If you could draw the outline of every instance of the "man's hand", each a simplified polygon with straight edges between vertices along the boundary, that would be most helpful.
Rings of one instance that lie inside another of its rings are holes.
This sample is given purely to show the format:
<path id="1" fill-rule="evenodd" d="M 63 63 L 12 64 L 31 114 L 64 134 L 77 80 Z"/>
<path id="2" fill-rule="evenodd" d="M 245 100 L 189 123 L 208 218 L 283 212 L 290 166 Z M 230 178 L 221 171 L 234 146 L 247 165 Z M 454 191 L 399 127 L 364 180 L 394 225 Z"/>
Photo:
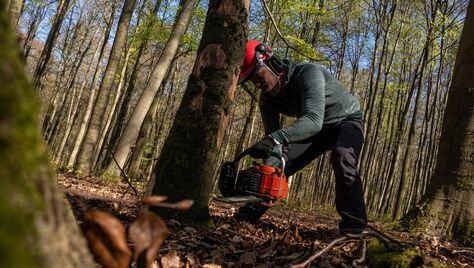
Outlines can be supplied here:
<path id="1" fill-rule="evenodd" d="M 262 139 L 249 148 L 249 155 L 253 158 L 255 158 L 264 159 L 269 157 L 274 147 L 277 143 L 272 137 L 268 136 L 267 136 Z"/>

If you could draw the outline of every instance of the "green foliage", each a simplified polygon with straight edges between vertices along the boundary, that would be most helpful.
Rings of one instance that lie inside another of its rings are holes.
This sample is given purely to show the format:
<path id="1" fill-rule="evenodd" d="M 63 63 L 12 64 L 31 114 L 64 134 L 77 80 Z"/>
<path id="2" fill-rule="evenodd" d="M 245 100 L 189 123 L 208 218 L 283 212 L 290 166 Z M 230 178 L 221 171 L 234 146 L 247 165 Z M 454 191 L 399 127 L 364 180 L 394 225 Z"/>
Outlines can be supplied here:
<path id="1" fill-rule="evenodd" d="M 288 35 L 284 38 L 289 41 L 292 47 L 296 48 L 300 53 L 292 53 L 293 56 L 292 59 L 297 62 L 308 61 L 308 58 L 319 59 L 324 59 L 325 57 L 322 53 L 318 52 L 312 45 L 307 43 L 305 40 L 296 37 L 294 36 Z"/>

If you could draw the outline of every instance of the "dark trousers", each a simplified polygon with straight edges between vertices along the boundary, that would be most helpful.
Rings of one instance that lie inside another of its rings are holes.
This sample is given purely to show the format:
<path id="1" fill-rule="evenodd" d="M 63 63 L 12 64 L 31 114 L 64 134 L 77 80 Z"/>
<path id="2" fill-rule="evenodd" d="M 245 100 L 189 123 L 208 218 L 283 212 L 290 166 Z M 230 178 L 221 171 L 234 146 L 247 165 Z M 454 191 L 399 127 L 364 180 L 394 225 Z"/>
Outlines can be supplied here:
<path id="1" fill-rule="evenodd" d="M 287 154 L 287 162 L 285 174 L 289 177 L 303 168 L 320 155 L 327 151 L 331 150 L 330 160 L 336 179 L 336 208 L 342 219 L 339 225 L 339 229 L 359 229 L 365 226 L 341 214 L 344 211 L 366 222 L 367 220 L 363 191 L 362 182 L 357 170 L 357 164 L 364 140 L 362 121 L 347 119 L 339 124 L 322 130 L 304 142 L 290 144 L 289 150 Z"/>
<path id="2" fill-rule="evenodd" d="M 325 128 L 305 141 L 290 144 L 286 158 L 287 161 L 285 173 L 288 177 L 292 175 L 303 168 L 326 151 L 331 151 L 330 162 L 334 170 L 336 181 L 336 208 L 342 219 L 339 225 L 340 230 L 363 229 L 364 225 L 343 215 L 342 212 L 346 212 L 366 222 L 367 220 L 363 191 L 362 182 L 357 170 L 358 157 L 361 151 L 364 140 L 362 122 L 358 120 L 347 119 L 337 125 Z M 243 215 L 249 215 L 252 221 L 256 222 L 265 212 L 269 208 L 260 205 L 250 204 L 239 209 L 239 213 Z"/>

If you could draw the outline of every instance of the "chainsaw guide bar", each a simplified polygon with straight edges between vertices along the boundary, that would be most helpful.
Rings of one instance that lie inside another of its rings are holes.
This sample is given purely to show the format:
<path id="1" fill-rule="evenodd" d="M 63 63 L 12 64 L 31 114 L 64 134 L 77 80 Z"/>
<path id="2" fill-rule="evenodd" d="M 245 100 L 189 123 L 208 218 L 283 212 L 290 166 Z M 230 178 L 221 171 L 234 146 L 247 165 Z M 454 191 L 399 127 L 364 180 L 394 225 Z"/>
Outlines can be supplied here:
<path id="1" fill-rule="evenodd" d="M 264 200 L 260 198 L 253 196 L 234 196 L 230 197 L 220 197 L 214 198 L 214 200 L 226 203 L 255 203 L 264 202 Z"/>

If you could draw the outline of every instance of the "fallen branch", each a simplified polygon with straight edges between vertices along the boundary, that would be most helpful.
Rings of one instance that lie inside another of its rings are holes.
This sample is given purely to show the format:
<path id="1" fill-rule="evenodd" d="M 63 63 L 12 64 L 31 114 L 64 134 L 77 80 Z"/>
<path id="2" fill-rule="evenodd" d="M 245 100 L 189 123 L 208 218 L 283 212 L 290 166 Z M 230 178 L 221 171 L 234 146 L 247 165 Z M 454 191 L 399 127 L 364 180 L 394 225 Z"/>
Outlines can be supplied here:
<path id="1" fill-rule="evenodd" d="M 113 202 L 129 204 L 136 204 L 140 202 L 147 205 L 153 206 L 157 206 L 171 209 L 180 210 L 187 210 L 193 205 L 194 201 L 187 199 L 174 203 L 167 203 L 163 202 L 168 197 L 164 196 L 148 196 L 143 199 L 144 200 L 136 199 L 129 200 L 125 199 L 108 197 L 93 195 L 77 190 L 63 189 L 63 192 L 74 196 L 78 196 L 85 199 L 91 199 L 103 201 L 108 202 Z"/>
<path id="2" fill-rule="evenodd" d="M 316 252 L 309 257 L 308 259 L 301 263 L 293 265 L 290 266 L 293 268 L 302 268 L 307 267 L 310 263 L 323 254 L 328 251 L 332 248 L 341 243 L 342 243 L 351 238 L 350 238 L 346 236 L 342 236 L 334 240 L 328 245 L 321 250 Z"/>
<path id="3" fill-rule="evenodd" d="M 375 237 L 384 244 L 384 246 L 391 250 L 396 250 L 389 246 L 385 240 L 389 240 L 388 238 L 379 232 L 368 231 L 364 231 L 359 234 L 346 234 L 341 237 L 337 238 L 330 242 L 327 246 L 311 255 L 308 259 L 298 264 L 291 265 L 292 268 L 303 268 L 308 266 L 313 261 L 331 249 L 338 245 L 343 244 L 354 242 L 354 239 L 360 240 L 361 246 L 361 253 L 359 257 L 352 262 L 352 266 L 357 267 L 366 267 L 362 264 L 366 262 L 367 239 L 371 237 Z M 407 247 L 398 242 L 397 246 L 403 245 L 400 247 L 403 249 Z M 393 242 L 395 240 L 389 239 Z"/>
<path id="4" fill-rule="evenodd" d="M 68 189 L 62 189 L 63 192 L 71 195 L 80 197 L 86 199 L 91 199 L 109 202 L 113 202 L 131 204 L 135 204 L 140 201 L 137 199 L 133 199 L 131 200 L 118 198 L 108 197 L 99 196 L 86 193 L 81 191 Z"/>

